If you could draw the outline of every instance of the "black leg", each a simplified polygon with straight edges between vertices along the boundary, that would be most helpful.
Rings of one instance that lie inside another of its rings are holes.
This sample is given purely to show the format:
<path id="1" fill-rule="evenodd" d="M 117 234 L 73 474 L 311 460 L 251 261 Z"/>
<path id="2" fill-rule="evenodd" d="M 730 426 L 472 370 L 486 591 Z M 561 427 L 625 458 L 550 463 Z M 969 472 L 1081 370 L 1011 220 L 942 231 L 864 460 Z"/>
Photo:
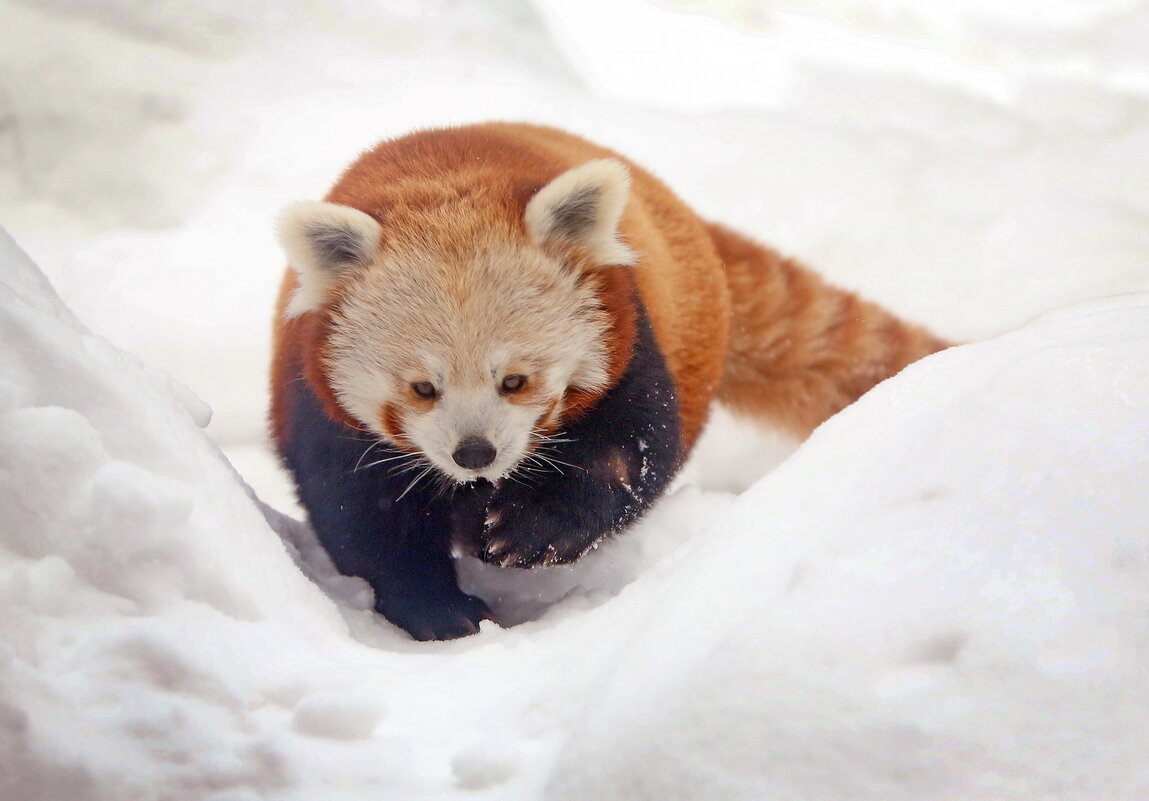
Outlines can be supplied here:
<path id="1" fill-rule="evenodd" d="M 405 459 L 381 462 L 404 454 L 386 445 L 377 445 L 364 455 L 373 441 L 345 425 L 330 421 L 304 381 L 295 381 L 289 389 L 291 427 L 280 447 L 284 462 L 295 477 L 299 495 L 319 539 L 342 574 L 364 577 L 374 589 L 376 610 L 417 639 L 451 639 L 476 632 L 480 620 L 490 615 L 483 601 L 463 593 L 458 587 L 450 549 L 452 488 L 442 486 L 433 474 L 407 489 L 419 471 L 400 472 Z"/>

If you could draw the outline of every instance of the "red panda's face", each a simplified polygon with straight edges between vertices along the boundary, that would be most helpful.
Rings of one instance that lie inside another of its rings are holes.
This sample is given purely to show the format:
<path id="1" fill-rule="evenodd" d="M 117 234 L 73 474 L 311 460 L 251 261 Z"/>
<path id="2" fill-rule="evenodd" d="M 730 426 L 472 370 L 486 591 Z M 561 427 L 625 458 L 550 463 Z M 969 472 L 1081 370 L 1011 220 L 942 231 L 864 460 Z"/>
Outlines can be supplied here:
<path id="1" fill-rule="evenodd" d="M 530 453 L 536 446 L 545 443 L 558 421 L 562 391 L 555 391 L 554 370 L 519 365 L 516 372 L 496 368 L 474 373 L 469 381 L 454 380 L 449 370 L 434 369 L 415 373 L 416 381 L 400 382 L 391 395 L 397 399 L 381 408 L 379 429 L 390 442 L 419 453 L 442 474 L 454 480 L 465 482 L 479 477 L 495 480 L 520 468 L 529 469 Z"/>
<path id="2" fill-rule="evenodd" d="M 280 237 L 298 279 L 285 316 L 318 313 L 328 316 L 323 372 L 340 407 L 363 426 L 453 480 L 496 479 L 530 466 L 532 450 L 561 422 L 563 397 L 572 389 L 584 397 L 605 391 L 609 382 L 611 315 L 605 307 L 596 270 L 607 265 L 631 265 L 637 257 L 617 237 L 630 183 L 625 166 L 613 159 L 596 159 L 561 173 L 532 196 L 519 219 L 506 219 L 463 203 L 445 204 L 418 221 L 388 226 L 359 209 L 330 203 L 303 202 L 290 206 L 280 218 Z"/>
<path id="3" fill-rule="evenodd" d="M 570 388 L 600 392 L 606 385 L 608 317 L 591 282 L 530 247 L 480 250 L 457 264 L 425 251 L 387 252 L 375 266 L 357 273 L 340 291 L 340 300 L 331 310 L 326 372 L 338 401 L 350 415 L 397 447 L 418 453 L 441 474 L 461 483 L 480 478 L 494 480 L 530 466 L 532 451 L 554 433 L 561 418 L 563 396 Z"/>

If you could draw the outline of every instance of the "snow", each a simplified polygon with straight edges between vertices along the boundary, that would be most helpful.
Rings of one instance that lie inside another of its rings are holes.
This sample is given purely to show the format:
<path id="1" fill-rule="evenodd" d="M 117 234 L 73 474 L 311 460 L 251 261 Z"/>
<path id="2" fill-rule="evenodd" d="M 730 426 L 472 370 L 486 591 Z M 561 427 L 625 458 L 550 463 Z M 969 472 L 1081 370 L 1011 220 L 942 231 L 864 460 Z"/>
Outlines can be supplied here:
<path id="1" fill-rule="evenodd" d="M 693 539 L 680 556 L 690 565 L 643 603 L 658 610 L 658 621 L 636 630 L 624 656 L 573 733 L 553 773 L 554 798 L 606 798 L 615 786 L 637 787 L 644 798 L 1135 798 L 1149 787 L 1144 761 L 1149 684 L 1144 668 L 1149 632 L 1149 507 L 1144 490 L 1149 434 L 1143 401 L 1149 396 L 1149 295 L 1084 305 L 1043 319 L 1016 333 L 941 355 L 916 365 L 825 425 L 794 457 L 738 500 L 720 522 Z M 712 595 L 715 587 L 754 587 L 753 592 Z"/>
<path id="2" fill-rule="evenodd" d="M 1149 46 L 1149 4 L 1135 0 L 988 3 L 710 2 L 406 2 L 129 4 L 110 0 L 0 1 L 0 198 L 7 235 L 0 243 L 0 799 L 581 799 L 1111 799 L 1149 796 L 1149 496 L 1149 261 Z M 495 117 L 555 122 L 616 146 L 656 171 L 701 211 L 793 251 L 831 277 L 969 344 L 931 357 L 880 386 L 800 445 L 720 411 L 675 488 L 637 527 L 571 566 L 523 573 L 462 561 L 463 585 L 491 601 L 501 620 L 462 642 L 414 643 L 373 614 L 365 582 L 337 575 L 302 523 L 263 438 L 268 315 L 282 263 L 270 233 L 274 212 L 291 200 L 317 197 L 358 148 L 413 127 Z"/>

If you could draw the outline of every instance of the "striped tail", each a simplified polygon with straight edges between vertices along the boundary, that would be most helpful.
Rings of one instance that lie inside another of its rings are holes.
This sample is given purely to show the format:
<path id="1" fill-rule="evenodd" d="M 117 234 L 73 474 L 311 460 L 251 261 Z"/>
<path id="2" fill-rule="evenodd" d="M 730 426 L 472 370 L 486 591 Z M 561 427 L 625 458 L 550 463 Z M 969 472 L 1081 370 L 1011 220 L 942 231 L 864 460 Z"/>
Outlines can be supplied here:
<path id="1" fill-rule="evenodd" d="M 736 412 L 757 417 L 804 437 L 816 426 L 913 361 L 951 345 L 924 328 L 904 321 L 854 293 L 833 287 L 803 265 L 725 227 L 711 223 L 708 229 L 724 262 L 732 299 L 732 324 L 725 371 L 717 398 Z"/>

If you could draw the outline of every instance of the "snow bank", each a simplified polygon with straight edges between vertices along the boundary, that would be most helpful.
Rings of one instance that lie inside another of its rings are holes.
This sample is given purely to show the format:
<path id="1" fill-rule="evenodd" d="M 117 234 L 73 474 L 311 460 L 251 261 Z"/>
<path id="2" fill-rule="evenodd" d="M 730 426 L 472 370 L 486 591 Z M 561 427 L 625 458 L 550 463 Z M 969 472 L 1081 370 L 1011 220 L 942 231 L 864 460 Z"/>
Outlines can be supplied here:
<path id="1" fill-rule="evenodd" d="M 0 785 L 4 799 L 204 797 L 209 789 L 241 784 L 269 788 L 280 773 L 251 713 L 251 678 L 264 675 L 269 652 L 280 666 L 314 664 L 313 650 L 339 646 L 328 642 L 339 617 L 332 605 L 301 575 L 244 490 L 242 482 L 197 426 L 206 425 L 211 413 L 192 393 L 81 328 L 6 233 L 0 243 L 0 593 L 5 611 L 0 618 L 0 759 L 6 767 Z M 146 795 L 161 786 L 168 795 Z M 269 620 L 272 612 L 290 623 Z"/>
<path id="2" fill-rule="evenodd" d="M 404 798 L 700 799 L 1124 798 L 1149 792 L 1143 755 L 1149 747 L 1149 500 L 1147 496 L 1149 295 L 1115 298 L 1047 316 L 1015 334 L 939 354 L 907 370 L 822 427 L 791 459 L 740 497 L 683 487 L 635 530 L 601 550 L 568 577 L 567 597 L 533 622 L 451 643 L 414 644 L 372 615 L 356 581 L 328 576 L 337 603 L 306 580 L 291 556 L 323 574 L 304 531 L 273 517 L 292 542 L 286 548 L 201 427 L 209 415 L 193 396 L 77 324 L 32 265 L 7 237 L 0 249 L 0 574 L 0 757 L 0 799 L 311 799 Z"/>
<path id="3" fill-rule="evenodd" d="M 1098 302 L 1051 315 L 1010 336 L 944 353 L 911 367 L 823 426 L 792 459 L 740 498 L 721 521 L 685 547 L 673 582 L 654 587 L 642 603 L 658 611 L 634 637 L 586 715 L 575 724 L 553 778 L 554 798 L 892 799 L 1133 798 L 1149 793 L 1149 624 L 1149 415 L 1149 295 Z"/>

